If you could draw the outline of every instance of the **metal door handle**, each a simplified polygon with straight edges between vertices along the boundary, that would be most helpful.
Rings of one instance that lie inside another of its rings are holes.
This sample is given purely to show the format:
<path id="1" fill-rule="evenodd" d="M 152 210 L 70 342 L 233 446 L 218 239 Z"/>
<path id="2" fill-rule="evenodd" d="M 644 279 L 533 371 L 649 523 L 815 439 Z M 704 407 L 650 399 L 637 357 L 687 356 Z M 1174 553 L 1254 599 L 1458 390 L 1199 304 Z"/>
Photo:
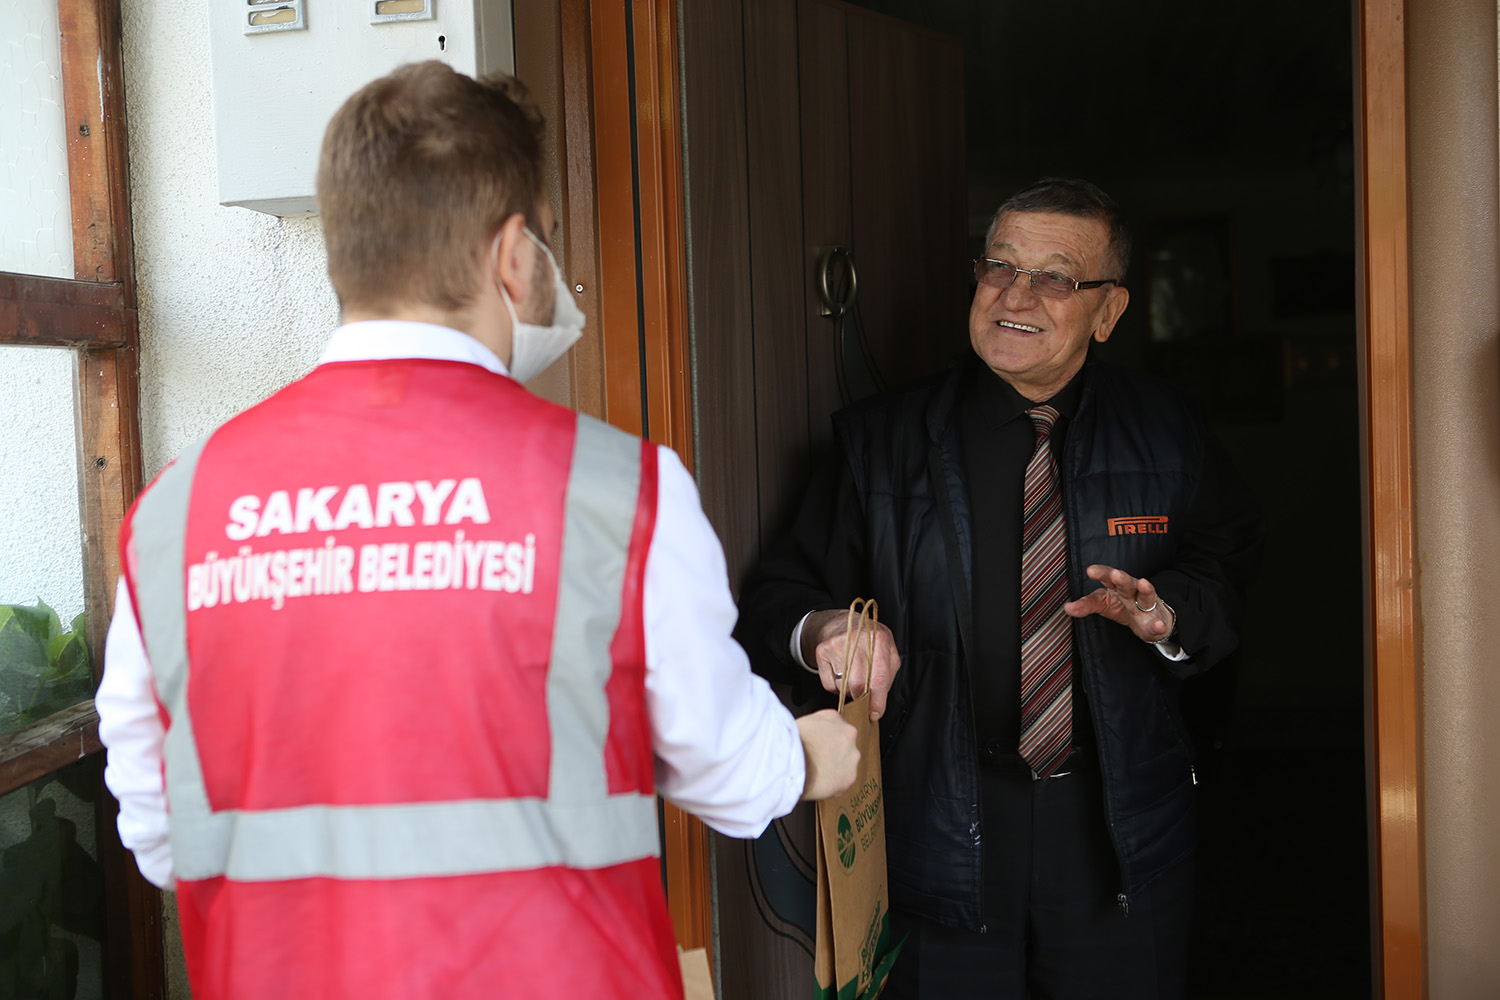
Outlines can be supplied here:
<path id="1" fill-rule="evenodd" d="M 852 306 L 857 296 L 858 286 L 855 264 L 850 250 L 842 246 L 831 246 L 822 251 L 818 263 L 818 284 L 821 303 L 819 312 L 821 316 L 837 319 L 845 315 Z M 835 302 L 831 286 L 834 263 L 839 257 L 846 258 L 849 279 L 847 292 L 842 301 Z"/>

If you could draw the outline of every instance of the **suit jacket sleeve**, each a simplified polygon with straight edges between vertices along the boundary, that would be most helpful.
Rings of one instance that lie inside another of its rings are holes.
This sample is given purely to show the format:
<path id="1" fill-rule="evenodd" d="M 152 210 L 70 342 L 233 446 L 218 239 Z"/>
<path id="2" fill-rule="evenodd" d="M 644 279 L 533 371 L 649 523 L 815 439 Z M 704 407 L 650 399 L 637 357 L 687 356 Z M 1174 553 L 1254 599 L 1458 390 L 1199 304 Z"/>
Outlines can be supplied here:
<path id="1" fill-rule="evenodd" d="M 1235 471 L 1222 445 L 1210 434 L 1205 453 L 1204 477 L 1184 523 L 1175 564 L 1148 577 L 1178 616 L 1177 639 L 1189 658 L 1164 664 L 1165 668 L 1180 678 L 1199 673 L 1219 662 L 1238 646 L 1243 624 L 1246 591 L 1258 567 L 1264 529 L 1257 505 L 1247 486 Z"/>
<path id="2" fill-rule="evenodd" d="M 822 690 L 817 678 L 791 657 L 790 640 L 797 623 L 811 611 L 846 608 L 854 598 L 865 595 L 865 518 L 843 449 L 837 447 L 815 474 L 791 529 L 770 546 L 742 590 L 740 622 L 735 634 L 749 654 L 755 671 L 773 682 L 791 684 L 794 700 L 803 701 Z"/>

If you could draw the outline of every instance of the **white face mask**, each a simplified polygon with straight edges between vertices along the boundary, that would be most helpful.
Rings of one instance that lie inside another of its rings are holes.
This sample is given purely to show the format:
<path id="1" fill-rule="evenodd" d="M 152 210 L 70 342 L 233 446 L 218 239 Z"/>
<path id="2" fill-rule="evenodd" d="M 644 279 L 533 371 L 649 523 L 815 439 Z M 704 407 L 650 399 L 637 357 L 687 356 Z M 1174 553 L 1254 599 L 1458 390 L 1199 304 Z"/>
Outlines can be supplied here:
<path id="1" fill-rule="evenodd" d="M 574 301 L 549 248 L 526 227 L 525 235 L 541 249 L 552 268 L 555 300 L 552 322 L 547 326 L 521 322 L 507 292 L 498 277 L 498 267 L 492 267 L 498 289 L 512 321 L 512 350 L 508 368 L 510 376 L 521 382 L 529 381 L 559 359 L 582 335 L 585 317 Z M 498 261 L 499 237 L 497 233 L 493 257 Z"/>

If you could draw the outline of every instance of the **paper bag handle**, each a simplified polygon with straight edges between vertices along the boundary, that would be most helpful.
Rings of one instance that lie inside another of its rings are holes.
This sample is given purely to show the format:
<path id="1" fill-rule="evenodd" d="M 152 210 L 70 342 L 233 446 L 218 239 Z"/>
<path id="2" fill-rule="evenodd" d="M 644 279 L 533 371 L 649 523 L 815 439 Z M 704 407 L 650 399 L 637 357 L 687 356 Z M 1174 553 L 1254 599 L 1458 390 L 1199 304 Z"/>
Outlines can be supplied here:
<path id="1" fill-rule="evenodd" d="M 878 605 L 874 599 L 856 598 L 850 605 L 846 622 L 846 634 L 848 638 L 844 648 L 844 657 L 839 679 L 839 692 L 838 711 L 844 707 L 851 668 L 858 645 L 868 635 L 868 653 L 867 660 L 872 670 L 878 629 Z"/>

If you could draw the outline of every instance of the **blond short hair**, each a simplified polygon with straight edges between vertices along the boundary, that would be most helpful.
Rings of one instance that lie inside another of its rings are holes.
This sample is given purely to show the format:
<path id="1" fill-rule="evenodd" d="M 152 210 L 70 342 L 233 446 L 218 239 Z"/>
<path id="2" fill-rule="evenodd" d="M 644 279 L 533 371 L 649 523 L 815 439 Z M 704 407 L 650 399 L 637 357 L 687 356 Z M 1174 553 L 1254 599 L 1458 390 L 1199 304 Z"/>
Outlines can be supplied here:
<path id="1" fill-rule="evenodd" d="M 327 247 L 329 276 L 342 308 L 369 311 L 415 302 L 453 311 L 467 307 L 487 243 L 508 217 L 520 213 L 536 232 L 536 211 L 542 196 L 543 119 L 520 82 L 503 74 L 475 80 L 438 61 L 408 64 L 360 89 L 334 115 L 325 133 L 317 176 L 317 196 Z"/>

